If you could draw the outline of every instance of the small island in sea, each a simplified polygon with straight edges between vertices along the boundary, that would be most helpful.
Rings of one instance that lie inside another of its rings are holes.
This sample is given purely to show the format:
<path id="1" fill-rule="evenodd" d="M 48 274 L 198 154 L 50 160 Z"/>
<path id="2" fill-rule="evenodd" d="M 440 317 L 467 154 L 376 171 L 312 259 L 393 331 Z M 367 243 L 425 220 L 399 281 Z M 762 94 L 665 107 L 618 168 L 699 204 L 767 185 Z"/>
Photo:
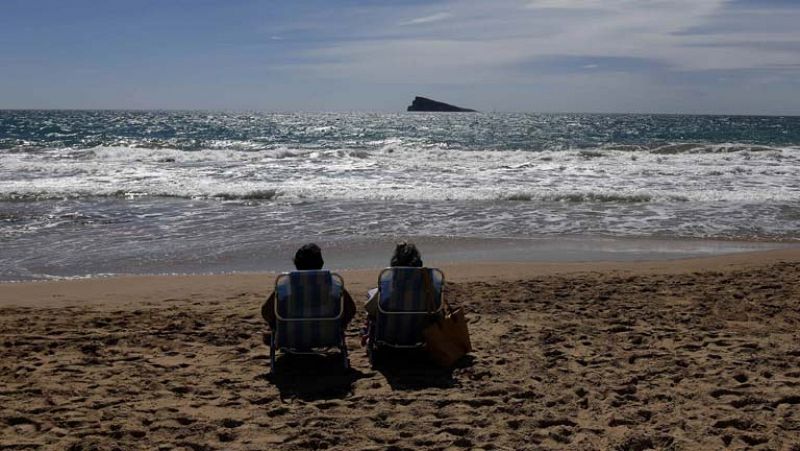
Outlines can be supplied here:
<path id="1" fill-rule="evenodd" d="M 411 105 L 407 107 L 407 111 L 412 112 L 476 112 L 476 110 L 464 108 L 442 102 L 419 96 L 416 96 Z"/>

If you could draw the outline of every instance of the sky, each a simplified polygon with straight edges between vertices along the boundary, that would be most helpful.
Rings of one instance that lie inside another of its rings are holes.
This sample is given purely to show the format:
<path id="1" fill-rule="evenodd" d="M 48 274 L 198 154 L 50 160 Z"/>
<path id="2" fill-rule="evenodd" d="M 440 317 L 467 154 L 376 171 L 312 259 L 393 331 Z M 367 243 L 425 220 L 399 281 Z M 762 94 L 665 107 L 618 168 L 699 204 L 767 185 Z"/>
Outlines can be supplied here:
<path id="1" fill-rule="evenodd" d="M 266 1 L 244 0 L 2 0 L 0 7 L 0 108 L 187 109 L 282 111 L 403 111 L 417 94 L 484 111 L 519 112 L 612 112 L 757 114 L 800 115 L 800 0 L 362 0 L 307 0 Z"/>

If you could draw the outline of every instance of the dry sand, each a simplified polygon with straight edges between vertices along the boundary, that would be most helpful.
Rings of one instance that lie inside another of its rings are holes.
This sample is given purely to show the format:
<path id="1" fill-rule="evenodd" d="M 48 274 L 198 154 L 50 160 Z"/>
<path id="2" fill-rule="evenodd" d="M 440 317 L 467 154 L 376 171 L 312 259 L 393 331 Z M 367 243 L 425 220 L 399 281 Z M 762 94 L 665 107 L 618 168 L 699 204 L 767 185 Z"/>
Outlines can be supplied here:
<path id="1" fill-rule="evenodd" d="M 257 312 L 275 276 L 260 274 L 166 277 L 138 277 L 0 285 L 0 449 L 463 449 L 775 449 L 800 450 L 800 250 L 769 252 L 667 262 L 617 263 L 446 265 L 449 301 L 467 308 L 475 352 L 452 372 L 434 369 L 419 355 L 396 354 L 394 364 L 371 370 L 358 340 L 363 310 L 348 330 L 352 370 L 341 371 L 335 358 L 281 358 L 279 375 L 270 375 L 267 347 L 262 344 L 263 323 Z M 359 299 L 377 276 L 377 270 L 343 272 L 350 291 Z"/>

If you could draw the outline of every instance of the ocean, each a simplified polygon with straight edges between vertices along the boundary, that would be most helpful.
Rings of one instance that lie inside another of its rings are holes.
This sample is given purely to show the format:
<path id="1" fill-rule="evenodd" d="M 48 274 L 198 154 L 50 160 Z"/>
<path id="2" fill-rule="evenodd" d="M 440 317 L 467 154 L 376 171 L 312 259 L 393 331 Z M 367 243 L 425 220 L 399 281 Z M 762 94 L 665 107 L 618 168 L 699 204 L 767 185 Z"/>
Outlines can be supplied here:
<path id="1" fill-rule="evenodd" d="M 136 273 L 182 273 L 273 270 L 288 267 L 295 245 L 309 240 L 324 243 L 336 262 L 335 252 L 350 255 L 344 266 L 374 265 L 387 259 L 395 239 L 413 239 L 436 249 L 438 260 L 499 257 L 490 249 L 506 249 L 506 257 L 525 260 L 558 257 L 562 248 L 583 250 L 574 259 L 607 258 L 592 251 L 612 243 L 635 257 L 643 243 L 657 243 L 665 252 L 674 247 L 686 250 L 759 247 L 756 243 L 800 243 L 800 117 L 710 116 L 617 114 L 373 113 L 254 113 L 123 111 L 0 111 L 0 280 L 26 280 Z"/>

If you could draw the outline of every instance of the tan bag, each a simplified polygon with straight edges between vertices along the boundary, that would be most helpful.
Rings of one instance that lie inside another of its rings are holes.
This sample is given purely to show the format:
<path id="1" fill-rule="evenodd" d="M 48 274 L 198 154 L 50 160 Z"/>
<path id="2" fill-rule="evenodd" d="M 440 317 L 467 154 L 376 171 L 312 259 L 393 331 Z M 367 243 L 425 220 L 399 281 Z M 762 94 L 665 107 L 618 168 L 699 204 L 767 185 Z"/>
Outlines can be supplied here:
<path id="1" fill-rule="evenodd" d="M 444 318 L 439 319 L 424 329 L 423 334 L 426 341 L 426 348 L 432 359 L 439 365 L 443 367 L 451 367 L 463 356 L 472 351 L 470 339 L 466 319 L 462 308 L 459 308 L 446 314 Z"/>
<path id="2" fill-rule="evenodd" d="M 448 304 L 442 299 L 445 312 L 445 317 L 438 317 L 422 331 L 426 342 L 426 349 L 433 360 L 442 367 L 451 367 L 463 356 L 472 351 L 467 322 L 462 307 L 451 311 Z M 426 272 L 424 278 L 428 309 L 431 313 L 435 310 L 434 301 L 434 291 L 430 273 Z"/>

